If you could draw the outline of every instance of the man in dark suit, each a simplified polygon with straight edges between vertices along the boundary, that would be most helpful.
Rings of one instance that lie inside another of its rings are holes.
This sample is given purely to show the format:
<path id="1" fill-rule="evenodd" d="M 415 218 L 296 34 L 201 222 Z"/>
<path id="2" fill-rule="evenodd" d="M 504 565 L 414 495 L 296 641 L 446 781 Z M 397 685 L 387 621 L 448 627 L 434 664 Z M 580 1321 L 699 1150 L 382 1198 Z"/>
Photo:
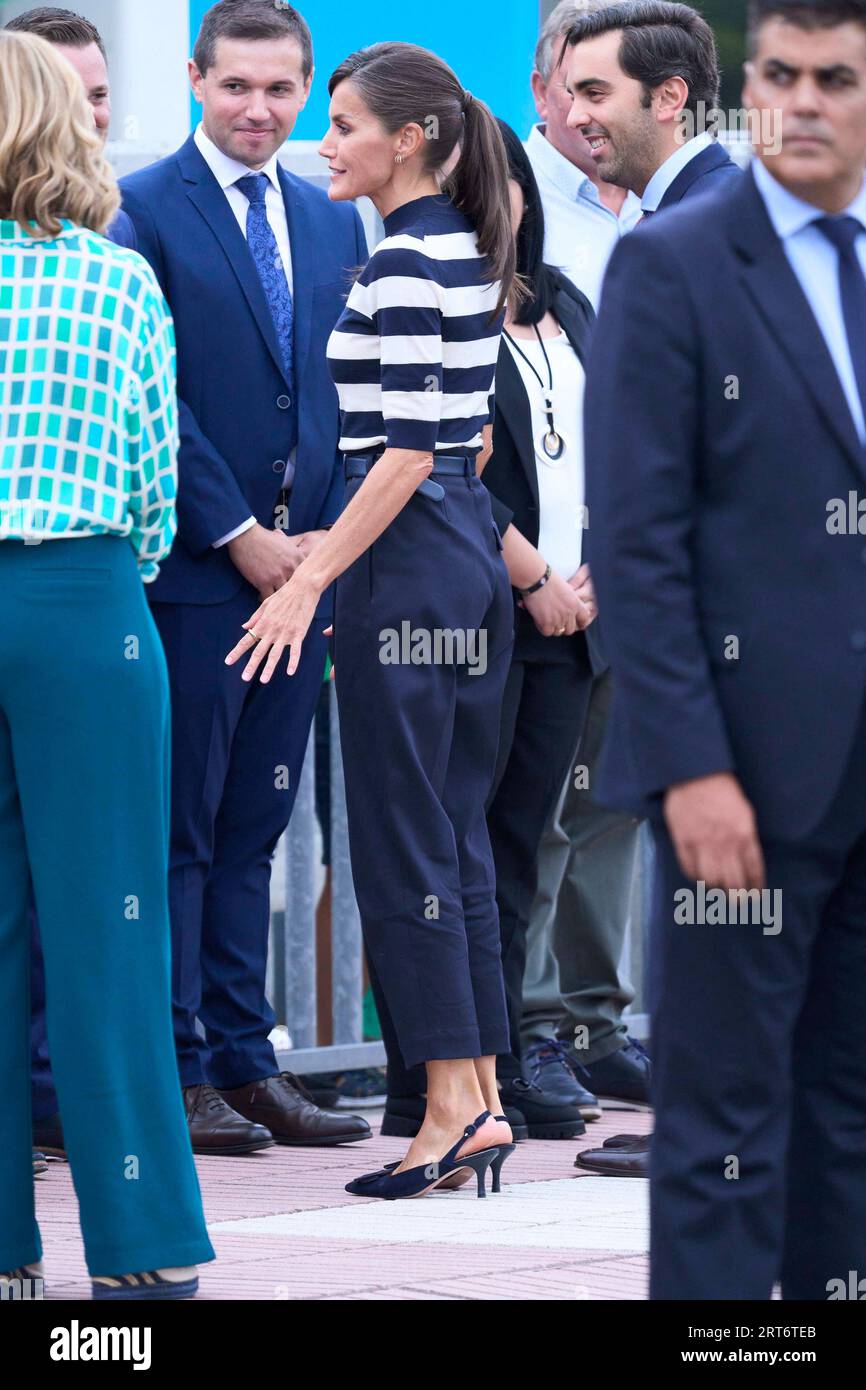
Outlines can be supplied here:
<path id="1" fill-rule="evenodd" d="M 651 815 L 658 852 L 652 955 L 655 1133 L 651 1159 L 652 1297 L 666 1299 L 769 1299 L 778 1278 L 785 1298 L 828 1299 L 866 1268 L 866 928 L 866 599 L 861 491 L 866 481 L 866 0 L 753 0 L 746 103 L 782 123 L 764 128 L 752 171 L 730 189 L 675 210 L 621 244 L 610 264 L 588 371 L 587 428 L 590 558 L 617 684 L 601 789 L 604 799 Z"/>
<path id="2" fill-rule="evenodd" d="M 369 1125 L 358 1117 L 318 1109 L 291 1073 L 279 1073 L 269 1034 L 275 1019 L 265 995 L 271 857 L 290 815 L 325 665 L 327 612 L 323 603 L 293 679 L 247 683 L 223 662 L 252 610 L 283 583 L 338 516 L 342 503 L 337 399 L 325 362 L 325 344 L 344 303 L 353 269 L 367 258 L 358 212 L 283 170 L 276 157 L 307 99 L 313 77 L 309 27 L 295 9 L 259 0 L 222 0 L 205 15 L 190 67 L 193 90 L 203 109 L 202 125 L 176 154 L 122 180 L 124 203 L 172 309 L 177 337 L 181 435 L 177 541 L 149 595 L 168 659 L 173 709 L 173 763 L 170 898 L 173 931 L 174 1011 L 179 1067 L 194 1148 L 200 1153 L 239 1154 L 273 1143 L 328 1144 L 369 1137 Z"/>
<path id="3" fill-rule="evenodd" d="M 690 6 L 657 0 L 631 0 L 580 16 L 567 33 L 567 89 L 574 99 L 567 124 L 586 138 L 601 179 L 634 191 L 641 199 L 644 220 L 688 196 L 716 188 L 722 178 L 734 179 L 741 171 L 715 138 L 720 77 L 715 39 L 709 24 Z"/>
<path id="4" fill-rule="evenodd" d="M 13 18 L 4 27 L 9 30 L 37 35 L 57 48 L 78 73 L 85 88 L 97 130 L 103 140 L 107 140 L 111 115 L 111 105 L 106 50 L 100 33 L 90 20 L 69 10 L 51 6 L 40 6 Z M 31 902 L 31 1067 L 34 1147 L 60 1156 L 65 1152 L 56 1094 L 51 1073 L 45 1019 L 45 987 L 43 962 L 35 909 Z M 120 209 L 108 229 L 107 236 L 118 245 L 137 250 L 135 231 L 127 214 Z"/>

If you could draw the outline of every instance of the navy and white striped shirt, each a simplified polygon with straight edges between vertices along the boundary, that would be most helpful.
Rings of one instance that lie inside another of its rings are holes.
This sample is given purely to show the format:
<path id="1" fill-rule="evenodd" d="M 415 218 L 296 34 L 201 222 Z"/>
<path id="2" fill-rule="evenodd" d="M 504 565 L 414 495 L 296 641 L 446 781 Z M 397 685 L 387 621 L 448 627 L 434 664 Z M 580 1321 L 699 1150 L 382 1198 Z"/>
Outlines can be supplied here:
<path id="1" fill-rule="evenodd" d="M 421 197 L 401 206 L 385 219 L 385 239 L 379 244 L 348 296 L 346 307 L 329 340 L 327 355 L 340 400 L 342 423 L 340 449 L 346 453 L 388 447 L 430 452 L 476 450 L 482 445 L 481 430 L 489 418 L 488 402 L 498 357 L 504 312 L 491 319 L 499 294 L 499 283 L 485 280 L 488 264 L 478 251 L 476 234 L 469 220 L 443 195 Z"/>

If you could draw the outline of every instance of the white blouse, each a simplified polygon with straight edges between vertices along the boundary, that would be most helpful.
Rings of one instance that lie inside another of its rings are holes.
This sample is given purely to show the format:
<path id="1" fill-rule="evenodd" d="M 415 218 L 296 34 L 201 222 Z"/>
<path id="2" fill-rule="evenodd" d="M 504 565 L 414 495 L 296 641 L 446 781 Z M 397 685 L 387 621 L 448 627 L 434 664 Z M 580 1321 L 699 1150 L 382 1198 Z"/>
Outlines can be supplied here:
<path id="1" fill-rule="evenodd" d="M 519 350 L 527 356 L 544 384 L 544 388 L 509 340 L 505 338 L 520 373 L 529 400 L 539 499 L 539 529 L 538 550 L 556 572 L 568 580 L 581 565 L 585 494 L 583 430 L 584 369 L 566 334 L 563 330 L 558 337 L 543 339 L 553 377 L 552 401 L 556 429 L 566 446 L 559 460 L 551 460 L 544 452 L 541 442 L 549 427 L 544 407 L 549 381 L 548 367 L 537 337 L 517 339 Z"/>

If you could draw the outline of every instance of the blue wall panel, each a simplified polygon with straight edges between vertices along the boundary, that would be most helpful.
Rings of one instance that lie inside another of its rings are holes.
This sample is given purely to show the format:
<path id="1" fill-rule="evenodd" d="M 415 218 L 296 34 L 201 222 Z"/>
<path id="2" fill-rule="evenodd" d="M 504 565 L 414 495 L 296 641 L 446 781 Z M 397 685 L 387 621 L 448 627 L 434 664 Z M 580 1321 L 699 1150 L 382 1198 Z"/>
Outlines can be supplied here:
<path id="1" fill-rule="evenodd" d="M 313 33 L 316 71 L 310 102 L 300 118 L 295 133 L 298 139 L 321 140 L 327 127 L 327 80 L 333 70 L 351 51 L 378 41 L 398 39 L 431 48 L 453 67 L 462 83 L 525 136 L 535 116 L 528 82 L 538 30 L 538 0 L 439 0 L 409 7 L 404 0 L 367 0 L 357 5 L 341 0 L 303 0 L 299 6 Z M 191 32 L 195 36 L 209 0 L 190 0 Z M 193 118 L 197 121 L 199 108 L 193 103 Z"/>

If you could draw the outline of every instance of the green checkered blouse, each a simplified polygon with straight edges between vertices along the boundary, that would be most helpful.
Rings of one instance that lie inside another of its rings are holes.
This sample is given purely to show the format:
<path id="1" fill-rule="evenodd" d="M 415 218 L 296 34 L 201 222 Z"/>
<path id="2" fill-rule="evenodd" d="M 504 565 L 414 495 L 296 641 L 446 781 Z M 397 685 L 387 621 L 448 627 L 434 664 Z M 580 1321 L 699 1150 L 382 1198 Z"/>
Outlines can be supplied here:
<path id="1" fill-rule="evenodd" d="M 66 220 L 56 239 L 35 241 L 16 223 L 0 219 L 0 538 L 35 542 L 59 536 L 109 534 L 128 536 L 137 554 L 142 580 L 153 581 L 175 535 L 178 437 L 174 324 L 152 269 L 142 257 Z"/>

